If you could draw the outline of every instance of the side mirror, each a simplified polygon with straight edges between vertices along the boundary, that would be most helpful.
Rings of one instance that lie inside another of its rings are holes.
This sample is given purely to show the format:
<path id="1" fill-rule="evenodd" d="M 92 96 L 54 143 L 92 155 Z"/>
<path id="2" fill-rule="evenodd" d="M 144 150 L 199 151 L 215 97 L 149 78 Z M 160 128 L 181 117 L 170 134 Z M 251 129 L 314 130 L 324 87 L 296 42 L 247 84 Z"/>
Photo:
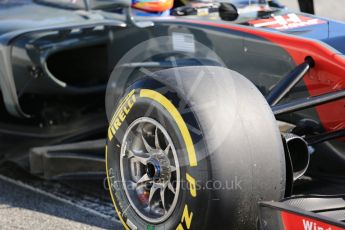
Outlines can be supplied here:
<path id="1" fill-rule="evenodd" d="M 237 19 L 239 15 L 237 9 L 233 4 L 225 2 L 221 2 L 219 8 L 219 15 L 222 20 L 227 21 L 233 21 Z"/>

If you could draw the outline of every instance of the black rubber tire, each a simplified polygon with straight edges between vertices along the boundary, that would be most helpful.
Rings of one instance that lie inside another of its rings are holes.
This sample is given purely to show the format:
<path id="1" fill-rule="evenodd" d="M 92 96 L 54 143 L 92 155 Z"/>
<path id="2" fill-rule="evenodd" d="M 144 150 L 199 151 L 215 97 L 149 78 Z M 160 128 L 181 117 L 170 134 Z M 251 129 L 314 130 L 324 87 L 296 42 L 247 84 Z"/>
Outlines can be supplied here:
<path id="1" fill-rule="evenodd" d="M 155 73 L 154 77 L 145 78 L 137 82 L 127 90 L 126 95 L 131 91 L 136 99 L 134 104 L 119 128 L 114 135 L 109 128 L 106 156 L 108 180 L 114 204 L 118 214 L 125 227 L 135 226 L 139 229 L 193 229 L 255 229 L 257 225 L 258 208 L 257 203 L 262 200 L 278 200 L 283 197 L 285 189 L 285 160 L 283 147 L 276 121 L 266 100 L 253 84 L 236 72 L 220 67 L 186 67 L 166 70 Z M 150 117 L 162 124 L 166 128 L 176 147 L 181 167 L 181 183 L 191 184 L 187 178 L 187 174 L 195 180 L 197 186 L 189 186 L 181 191 L 175 211 L 165 222 L 157 224 L 148 223 L 139 217 L 129 204 L 121 184 L 117 183 L 121 178 L 119 174 L 119 151 L 124 133 L 129 124 L 139 117 Z M 187 126 L 188 134 L 192 140 L 196 158 L 196 165 L 189 159 L 190 153 L 186 148 L 186 139 L 182 134 L 174 113 L 154 98 L 141 97 L 142 89 L 147 89 L 160 95 L 171 103 Z"/>

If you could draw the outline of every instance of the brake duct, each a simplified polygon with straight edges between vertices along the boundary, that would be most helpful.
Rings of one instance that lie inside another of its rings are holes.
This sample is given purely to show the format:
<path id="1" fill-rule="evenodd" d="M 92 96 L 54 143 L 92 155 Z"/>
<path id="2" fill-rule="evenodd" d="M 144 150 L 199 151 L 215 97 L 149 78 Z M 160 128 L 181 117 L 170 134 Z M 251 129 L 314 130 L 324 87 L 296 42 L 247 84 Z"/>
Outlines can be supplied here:
<path id="1" fill-rule="evenodd" d="M 287 177 L 286 184 L 287 184 L 286 189 L 286 194 L 291 194 L 293 185 L 294 182 L 305 174 L 308 168 L 310 161 L 310 156 L 309 152 L 308 143 L 301 137 L 290 133 L 286 133 L 282 135 L 284 147 L 285 152 Z"/>

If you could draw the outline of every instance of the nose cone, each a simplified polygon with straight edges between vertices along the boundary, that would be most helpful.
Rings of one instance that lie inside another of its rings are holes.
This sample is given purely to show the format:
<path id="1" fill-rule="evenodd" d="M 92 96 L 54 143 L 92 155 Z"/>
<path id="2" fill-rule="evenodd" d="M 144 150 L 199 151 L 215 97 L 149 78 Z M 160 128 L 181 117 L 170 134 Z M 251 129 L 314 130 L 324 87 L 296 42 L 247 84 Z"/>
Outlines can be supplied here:
<path id="1" fill-rule="evenodd" d="M 259 28 L 263 28 L 275 30 L 275 31 L 300 37 L 321 41 L 334 49 L 334 53 L 345 55 L 345 22 L 336 21 L 324 18 L 306 14 L 300 13 L 287 13 L 285 14 L 271 16 L 267 18 L 262 18 L 249 21 L 248 20 L 248 24 L 254 27 Z"/>
<path id="2" fill-rule="evenodd" d="M 268 17 L 262 17 L 258 19 L 251 20 L 247 23 L 252 26 L 258 28 L 265 28 L 274 30 L 298 36 L 306 37 L 320 40 L 323 39 L 328 38 L 329 34 L 329 22 L 327 19 L 319 18 L 313 15 L 310 15 L 298 13 L 282 12 L 282 14 L 272 15 Z"/>

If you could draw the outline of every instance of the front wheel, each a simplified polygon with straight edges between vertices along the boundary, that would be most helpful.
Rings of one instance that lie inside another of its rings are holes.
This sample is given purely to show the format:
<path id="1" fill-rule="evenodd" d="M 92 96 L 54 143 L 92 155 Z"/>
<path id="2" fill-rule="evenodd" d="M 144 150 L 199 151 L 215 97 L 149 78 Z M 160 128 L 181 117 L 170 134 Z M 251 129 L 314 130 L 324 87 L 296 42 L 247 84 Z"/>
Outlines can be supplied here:
<path id="1" fill-rule="evenodd" d="M 108 182 L 116 211 L 125 229 L 255 229 L 257 216 L 257 202 L 261 200 L 278 200 L 283 197 L 285 186 L 285 165 L 283 147 L 273 114 L 260 92 L 246 79 L 237 73 L 223 68 L 215 67 L 185 67 L 155 72 L 155 77 L 145 78 L 135 83 L 129 88 L 115 111 L 108 130 L 106 157 Z"/>

